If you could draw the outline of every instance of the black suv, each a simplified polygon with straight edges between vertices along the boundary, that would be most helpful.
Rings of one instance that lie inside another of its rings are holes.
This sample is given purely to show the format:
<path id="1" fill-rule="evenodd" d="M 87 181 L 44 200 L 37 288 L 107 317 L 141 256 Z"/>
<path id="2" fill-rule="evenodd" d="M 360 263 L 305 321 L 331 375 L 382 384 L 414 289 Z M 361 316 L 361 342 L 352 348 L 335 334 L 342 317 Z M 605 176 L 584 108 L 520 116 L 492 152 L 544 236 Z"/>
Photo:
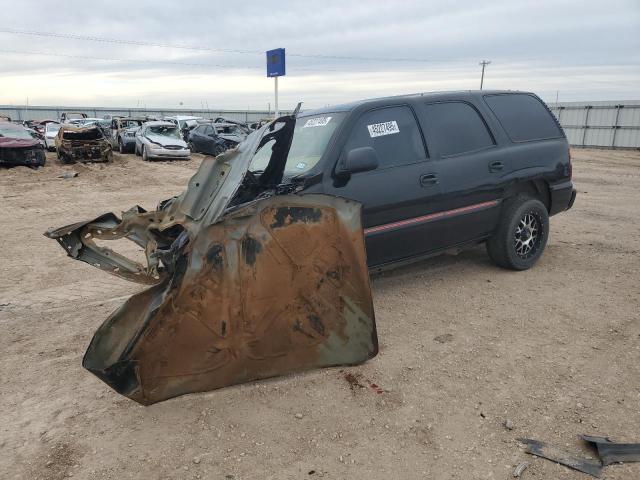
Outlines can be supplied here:
<path id="1" fill-rule="evenodd" d="M 285 179 L 304 182 L 304 193 L 324 193 L 353 199 L 363 204 L 363 218 L 369 267 L 373 269 L 426 257 L 452 248 L 486 241 L 489 257 L 502 267 L 521 270 L 531 267 L 544 251 L 549 232 L 549 216 L 570 208 L 575 200 L 569 146 L 561 127 L 541 99 L 532 93 L 512 91 L 488 91 L 484 90 L 410 95 L 368 100 L 298 114 L 284 173 Z M 248 170 L 260 174 L 270 157 L 271 149 L 262 147 L 256 153 Z"/>

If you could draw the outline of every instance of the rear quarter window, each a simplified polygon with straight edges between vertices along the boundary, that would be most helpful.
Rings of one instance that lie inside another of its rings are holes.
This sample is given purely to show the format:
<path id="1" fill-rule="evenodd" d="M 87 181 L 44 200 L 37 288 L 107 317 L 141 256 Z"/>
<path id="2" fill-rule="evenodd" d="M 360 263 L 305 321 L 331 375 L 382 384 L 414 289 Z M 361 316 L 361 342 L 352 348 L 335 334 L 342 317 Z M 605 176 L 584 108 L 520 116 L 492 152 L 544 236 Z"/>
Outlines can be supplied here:
<path id="1" fill-rule="evenodd" d="M 485 95 L 484 100 L 496 116 L 509 137 L 513 142 L 522 142 L 562 137 L 563 135 L 552 115 L 540 100 L 533 95 L 525 94 L 501 94 L 497 95 Z"/>
<path id="2" fill-rule="evenodd" d="M 437 144 L 439 153 L 443 157 L 475 151 L 494 146 L 494 140 L 483 119 L 474 107 L 466 103 L 457 101 L 429 104 L 425 105 L 427 120 L 433 143 Z"/>

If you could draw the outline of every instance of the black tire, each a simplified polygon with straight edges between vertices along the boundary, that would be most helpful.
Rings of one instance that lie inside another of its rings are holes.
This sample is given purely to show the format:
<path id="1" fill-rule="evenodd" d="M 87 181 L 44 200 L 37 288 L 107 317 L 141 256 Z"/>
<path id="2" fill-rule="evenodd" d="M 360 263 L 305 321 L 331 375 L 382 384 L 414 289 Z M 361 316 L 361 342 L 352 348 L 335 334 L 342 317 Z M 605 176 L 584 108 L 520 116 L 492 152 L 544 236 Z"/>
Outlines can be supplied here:
<path id="1" fill-rule="evenodd" d="M 190 151 L 190 153 L 197 153 L 195 146 L 193 142 L 188 142 L 188 147 Z"/>
<path id="2" fill-rule="evenodd" d="M 498 226 L 492 237 L 487 240 L 486 246 L 489 257 L 499 266 L 508 269 L 520 271 L 528 269 L 540 258 L 546 246 L 549 233 L 549 218 L 547 210 L 542 201 L 529 197 L 520 195 L 506 201 Z"/>
<path id="3" fill-rule="evenodd" d="M 138 149 L 137 144 L 136 142 L 134 149 L 135 150 L 135 154 L 136 156 L 140 156 L 141 155 Z"/>
<path id="4" fill-rule="evenodd" d="M 126 152 L 127 154 L 126 149 L 122 141 L 122 139 L 119 139 L 118 143 L 119 151 L 120 154 L 125 154 Z"/>

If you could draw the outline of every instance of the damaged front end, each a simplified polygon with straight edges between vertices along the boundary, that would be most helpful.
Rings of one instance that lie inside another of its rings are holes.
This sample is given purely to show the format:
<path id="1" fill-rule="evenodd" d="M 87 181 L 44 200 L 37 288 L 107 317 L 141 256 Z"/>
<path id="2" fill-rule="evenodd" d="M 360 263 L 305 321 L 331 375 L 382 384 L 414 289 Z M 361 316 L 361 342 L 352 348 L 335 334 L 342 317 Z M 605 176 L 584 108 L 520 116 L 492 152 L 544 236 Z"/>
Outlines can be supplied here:
<path id="1" fill-rule="evenodd" d="M 176 396 L 319 367 L 359 364 L 377 354 L 377 340 L 359 204 L 345 199 L 326 195 L 296 193 L 292 184 L 282 185 L 284 166 L 293 134 L 294 116 L 286 116 L 254 133 L 235 149 L 221 156 L 206 158 L 182 195 L 161 203 L 157 210 L 149 213 L 136 206 L 123 214 L 122 221 L 112 214 L 47 232 L 47 236 L 57 240 L 70 256 L 128 280 L 152 286 L 130 298 L 103 323 L 93 337 L 82 365 L 118 392 L 142 404 L 150 404 Z M 145 265 L 98 245 L 102 240 L 129 239 L 145 250 Z M 268 166 L 258 177 L 247 170 L 254 153 L 268 143 L 273 147 Z"/>

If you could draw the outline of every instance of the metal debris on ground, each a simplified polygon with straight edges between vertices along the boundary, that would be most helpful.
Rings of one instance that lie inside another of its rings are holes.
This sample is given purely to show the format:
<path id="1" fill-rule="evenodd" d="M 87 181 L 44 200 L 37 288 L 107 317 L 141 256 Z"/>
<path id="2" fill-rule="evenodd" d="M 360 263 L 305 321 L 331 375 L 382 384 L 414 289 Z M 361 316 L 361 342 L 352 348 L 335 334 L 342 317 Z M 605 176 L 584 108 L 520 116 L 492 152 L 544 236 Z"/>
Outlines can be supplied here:
<path id="1" fill-rule="evenodd" d="M 614 463 L 635 462 L 640 462 L 640 443 L 620 443 L 614 442 L 606 437 L 583 435 L 579 437 L 586 442 L 598 455 L 599 459 L 586 458 L 570 453 L 564 451 L 540 441 L 523 438 L 517 439 L 521 442 L 527 445 L 527 453 L 547 459 L 598 478 L 601 476 L 603 467 Z"/>
<path id="2" fill-rule="evenodd" d="M 593 476 L 599 478 L 602 473 L 602 463 L 597 459 L 585 458 L 575 454 L 567 452 L 556 447 L 537 440 L 523 438 L 518 438 L 519 441 L 527 445 L 527 453 L 550 460 L 557 463 Z"/>
<path id="3" fill-rule="evenodd" d="M 528 469 L 529 463 L 530 462 L 522 462 L 516 466 L 513 472 L 513 477 L 515 478 L 519 478 L 522 474 L 527 467 Z"/>
<path id="4" fill-rule="evenodd" d="M 76 172 L 66 172 L 61 175 L 58 176 L 58 178 L 68 179 L 78 177 L 78 173 Z"/>
<path id="5" fill-rule="evenodd" d="M 142 404 L 151 404 L 176 396 L 319 367 L 359 364 L 377 355 L 378 347 L 359 203 L 333 196 L 316 194 L 300 195 L 294 179 L 283 184 L 284 167 L 292 140 L 296 114 L 280 118 L 250 135 L 239 147 L 215 158 L 205 158 L 182 195 L 163 201 L 155 211 L 148 212 L 137 206 L 123 213 L 122 220 L 111 212 L 91 220 L 48 231 L 44 235 L 56 240 L 71 257 L 125 279 L 151 286 L 146 290 L 131 297 L 103 323 L 93 337 L 82 365 L 118 392 Z M 95 240 L 115 240 L 127 238 L 145 250 L 146 266 L 97 244 Z M 258 175 L 248 171 L 252 158 L 262 147 L 272 149 L 267 167 Z"/>
<path id="6" fill-rule="evenodd" d="M 594 445 L 603 464 L 605 466 L 615 463 L 632 462 L 640 462 L 640 443 L 618 443 L 613 441 L 606 437 L 583 435 L 579 436 L 586 442 Z"/>

